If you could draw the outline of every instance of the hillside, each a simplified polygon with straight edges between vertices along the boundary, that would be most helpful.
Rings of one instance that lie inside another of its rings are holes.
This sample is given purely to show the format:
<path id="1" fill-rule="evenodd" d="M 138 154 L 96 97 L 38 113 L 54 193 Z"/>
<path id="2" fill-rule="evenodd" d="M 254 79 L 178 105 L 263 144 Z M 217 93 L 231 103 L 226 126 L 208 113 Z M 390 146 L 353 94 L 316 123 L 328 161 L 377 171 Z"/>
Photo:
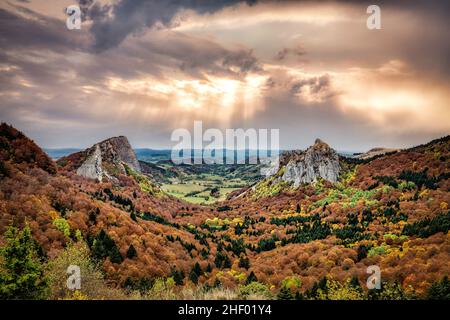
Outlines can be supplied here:
<path id="1" fill-rule="evenodd" d="M 293 296 L 314 299 L 321 298 L 318 289 L 325 281 L 338 283 L 345 288 L 347 281 L 364 284 L 367 278 L 366 267 L 379 264 L 386 288 L 395 288 L 395 298 L 407 296 L 425 298 L 431 285 L 450 272 L 449 154 L 450 142 L 448 137 L 417 147 L 367 161 L 338 158 L 333 150 L 319 140 L 310 150 L 314 156 L 319 148 L 321 155 L 305 162 L 305 153 L 297 152 L 298 157 L 286 159 L 277 174 L 261 181 L 245 192 L 210 206 L 195 205 L 173 197 L 154 187 L 155 183 L 141 172 L 128 166 L 130 158 L 121 156 L 113 144 L 105 143 L 113 148 L 102 148 L 102 142 L 85 151 L 60 159 L 57 166 L 37 145 L 12 127 L 2 124 L 0 132 L 0 175 L 1 243 L 5 243 L 5 229 L 12 224 L 22 229 L 27 223 L 41 249 L 43 260 L 49 264 L 75 244 L 85 243 L 93 260 L 98 261 L 110 286 L 132 290 L 149 289 L 158 278 L 177 282 L 171 290 L 175 296 L 192 284 L 238 288 L 257 279 L 270 295 L 277 296 L 287 285 Z M 77 170 L 96 152 L 108 163 L 125 170 L 112 170 L 110 165 L 102 168 L 115 179 L 88 179 Z M 283 179 L 289 166 L 300 166 L 314 167 L 315 179 L 296 184 L 294 179 Z M 339 168 L 335 175 L 322 174 L 321 163 L 327 168 Z M 360 298 L 368 298 L 365 289 L 361 289 Z M 149 169 L 141 165 L 140 169 L 145 173 Z"/>

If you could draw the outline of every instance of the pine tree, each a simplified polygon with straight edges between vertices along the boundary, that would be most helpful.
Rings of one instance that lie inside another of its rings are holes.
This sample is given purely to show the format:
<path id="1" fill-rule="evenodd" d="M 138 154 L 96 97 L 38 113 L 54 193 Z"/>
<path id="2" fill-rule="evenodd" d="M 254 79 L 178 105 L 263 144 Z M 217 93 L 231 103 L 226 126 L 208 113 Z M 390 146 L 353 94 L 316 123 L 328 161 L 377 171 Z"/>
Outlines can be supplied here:
<path id="1" fill-rule="evenodd" d="M 120 252 L 116 245 L 115 247 L 112 248 L 110 254 L 110 261 L 113 263 L 119 264 L 123 262 L 123 258 Z"/>
<path id="2" fill-rule="evenodd" d="M 14 227 L 9 227 L 5 233 L 6 245 L 0 249 L 0 255 L 2 263 L 0 267 L 0 299 L 41 299 L 45 297 L 47 286 L 47 282 L 44 276 L 43 269 L 41 263 L 37 257 L 36 245 L 32 238 L 30 228 L 27 226 L 21 231 Z"/>
<path id="3" fill-rule="evenodd" d="M 122 263 L 123 259 L 117 246 L 114 240 L 102 229 L 99 233 L 95 238 L 93 242 L 92 249 L 93 256 L 98 259 L 102 259 L 109 256 L 112 263 Z"/>
<path id="4" fill-rule="evenodd" d="M 190 274 L 189 275 L 189 279 L 195 284 L 199 283 L 198 282 L 198 276 L 194 270 L 191 270 Z"/>
<path id="5" fill-rule="evenodd" d="M 133 259 L 133 258 L 137 257 L 137 252 L 133 245 L 131 244 L 128 249 L 126 253 L 126 257 L 129 259 Z"/>
<path id="6" fill-rule="evenodd" d="M 353 276 L 350 281 L 349 284 L 352 287 L 358 290 L 358 291 L 362 291 L 362 289 L 358 279 L 356 276 Z"/>
<path id="7" fill-rule="evenodd" d="M 428 290 L 428 299 L 433 300 L 450 300 L 450 281 L 448 277 L 446 276 L 445 275 L 441 281 L 437 281 L 432 284 Z"/>
<path id="8" fill-rule="evenodd" d="M 183 285 L 184 281 L 184 273 L 182 271 L 178 271 L 174 268 L 171 273 L 171 276 L 174 280 L 176 285 Z"/>
<path id="9" fill-rule="evenodd" d="M 225 258 L 223 262 L 223 268 L 231 268 L 231 262 L 228 256 L 229 255 L 225 255 Z"/>
<path id="10" fill-rule="evenodd" d="M 252 270 L 251 273 L 249 275 L 246 280 L 246 284 L 249 284 L 253 282 L 257 282 L 258 280 L 256 276 Z"/>
<path id="11" fill-rule="evenodd" d="M 277 299 L 280 300 L 293 300 L 294 298 L 291 291 L 288 287 L 284 286 L 282 286 L 277 296 Z"/>
<path id="12" fill-rule="evenodd" d="M 241 256 L 239 260 L 238 266 L 241 268 L 249 269 L 250 265 L 250 262 L 248 258 L 244 256 Z"/>
<path id="13" fill-rule="evenodd" d="M 201 276 L 203 272 L 198 262 L 196 262 L 192 270 L 198 275 L 196 276 Z"/>

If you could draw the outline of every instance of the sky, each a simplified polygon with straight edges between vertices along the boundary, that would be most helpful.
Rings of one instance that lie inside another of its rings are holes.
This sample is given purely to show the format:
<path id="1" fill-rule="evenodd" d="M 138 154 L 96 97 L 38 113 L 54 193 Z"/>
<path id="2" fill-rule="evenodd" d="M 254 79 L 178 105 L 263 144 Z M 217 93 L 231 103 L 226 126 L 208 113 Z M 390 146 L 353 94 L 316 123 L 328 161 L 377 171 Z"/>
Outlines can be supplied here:
<path id="1" fill-rule="evenodd" d="M 203 129 L 216 128 L 224 132 L 226 128 L 279 129 L 281 149 L 303 149 L 320 137 L 337 150 L 364 151 L 374 147 L 410 147 L 450 134 L 450 81 L 449 4 L 445 1 L 290 1 L 178 0 L 156 1 L 130 0 L 0 0 L 0 120 L 12 124 L 44 148 L 84 148 L 112 136 L 126 135 L 135 148 L 170 148 L 176 144 L 169 139 L 174 129 L 183 128 L 193 131 L 194 120 L 203 121 Z M 83 19 L 80 30 L 68 30 L 65 9 L 74 4 L 80 6 Z M 381 30 L 369 30 L 365 24 L 369 15 L 366 11 L 369 4 L 378 4 L 381 10 Z"/>

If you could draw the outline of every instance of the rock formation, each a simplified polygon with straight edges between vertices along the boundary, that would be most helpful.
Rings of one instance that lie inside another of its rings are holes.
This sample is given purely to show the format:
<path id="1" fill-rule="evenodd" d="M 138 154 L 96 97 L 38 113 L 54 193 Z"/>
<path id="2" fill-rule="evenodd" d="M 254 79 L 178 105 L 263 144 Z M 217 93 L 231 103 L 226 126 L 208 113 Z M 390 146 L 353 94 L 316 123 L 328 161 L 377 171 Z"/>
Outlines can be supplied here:
<path id="1" fill-rule="evenodd" d="M 127 138 L 123 136 L 108 139 L 96 144 L 83 152 L 84 156 L 84 160 L 76 171 L 78 175 L 88 178 L 102 180 L 104 177 L 109 178 L 118 174 L 125 174 L 126 172 L 125 165 L 138 172 L 141 172 L 141 167 L 131 146 Z"/>
<path id="2" fill-rule="evenodd" d="M 303 183 L 311 183 L 316 182 L 319 177 L 331 182 L 336 182 L 339 177 L 340 169 L 339 158 L 337 152 L 331 148 L 325 143 L 319 139 L 317 139 L 314 145 L 310 147 L 305 151 L 294 151 L 286 153 L 281 156 L 280 163 L 285 166 L 281 179 L 288 182 L 293 182 L 294 186 L 297 187 Z"/>

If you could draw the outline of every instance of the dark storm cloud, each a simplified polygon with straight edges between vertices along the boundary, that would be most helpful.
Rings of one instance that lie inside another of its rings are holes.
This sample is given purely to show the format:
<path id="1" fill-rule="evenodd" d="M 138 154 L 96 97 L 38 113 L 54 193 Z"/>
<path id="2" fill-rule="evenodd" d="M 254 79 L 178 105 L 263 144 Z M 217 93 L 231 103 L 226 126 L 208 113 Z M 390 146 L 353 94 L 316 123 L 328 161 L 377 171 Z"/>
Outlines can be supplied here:
<path id="1" fill-rule="evenodd" d="M 114 50 L 121 51 L 129 56 L 148 60 L 154 62 L 153 59 L 158 60 L 158 65 L 169 65 L 182 71 L 187 75 L 198 78 L 205 79 L 205 73 L 212 74 L 218 76 L 227 76 L 238 78 L 250 72 L 256 72 L 261 70 L 261 65 L 252 50 L 244 49 L 240 48 L 230 49 L 224 47 L 217 42 L 211 40 L 176 32 L 168 31 L 162 31 L 153 33 L 150 41 L 140 41 L 138 46 L 127 46 L 126 43 Z M 152 59 L 149 59 L 149 54 Z"/>
<path id="2" fill-rule="evenodd" d="M 87 47 L 86 35 L 81 33 L 71 33 L 61 21 L 41 15 L 28 9 L 21 7 L 17 7 L 18 11 L 25 13 L 31 18 L 26 18 L 0 8 L 0 45 L 3 50 L 16 49 L 47 49 L 57 52 L 62 52 L 70 50 L 79 50 Z"/>
<path id="3" fill-rule="evenodd" d="M 199 0 L 178 0 L 158 1 L 154 0 L 150 1 L 146 0 L 122 0 L 113 5 L 107 4 L 102 6 L 98 4 L 93 4 L 88 0 L 81 0 L 80 3 L 87 18 L 92 20 L 93 24 L 91 30 L 95 38 L 94 51 L 102 51 L 116 46 L 122 42 L 128 35 L 153 26 L 157 23 L 168 24 L 180 9 L 192 9 L 200 13 L 213 12 L 222 8 L 239 3 L 246 3 L 251 5 L 257 2 L 255 1 L 223 0 L 219 1 Z"/>
<path id="4" fill-rule="evenodd" d="M 389 117 L 378 123 L 370 119 L 370 109 L 343 109 L 338 99 L 336 74 L 345 73 L 351 68 L 359 69 L 362 75 L 379 73 L 378 69 L 394 58 L 406 64 L 397 77 L 404 77 L 413 82 L 435 82 L 438 88 L 448 78 L 450 53 L 446 30 L 445 6 L 431 3 L 421 12 L 424 3 L 408 2 L 400 13 L 411 13 L 410 20 L 389 8 L 400 9 L 398 5 L 381 3 L 383 27 L 382 32 L 371 32 L 356 22 L 340 21 L 318 26 L 307 22 L 278 21 L 289 36 L 302 32 L 302 46 L 295 46 L 300 38 L 291 38 L 284 43 L 267 41 L 263 28 L 234 27 L 231 44 L 222 30 L 207 29 L 204 34 L 181 28 L 171 28 L 176 23 L 173 19 L 180 10 L 187 8 L 199 13 L 214 12 L 239 1 L 157 1 L 123 0 L 111 5 L 97 5 L 91 0 L 79 0 L 86 21 L 80 31 L 68 31 L 63 18 L 59 20 L 39 14 L 24 7 L 15 7 L 19 14 L 0 9 L 0 118 L 20 128 L 44 146 L 70 146 L 83 147 L 113 135 L 124 134 L 137 146 L 171 147 L 170 134 L 181 118 L 191 125 L 193 119 L 202 119 L 207 127 L 221 128 L 227 108 L 218 107 L 221 98 L 208 100 L 205 108 L 186 108 L 177 100 L 176 91 L 181 91 L 186 99 L 209 99 L 208 93 L 194 91 L 188 80 L 208 86 L 217 78 L 236 81 L 240 86 L 245 84 L 247 75 L 268 77 L 261 91 L 263 103 L 248 107 L 239 95 L 235 95 L 236 104 L 230 107 L 236 114 L 227 127 L 281 128 L 282 147 L 305 147 L 319 137 L 339 148 L 351 148 L 360 151 L 373 146 L 401 147 L 425 141 L 446 134 L 445 129 L 433 129 L 434 125 L 418 125 L 422 120 L 413 112 L 388 110 Z M 223 15 L 234 16 L 248 17 L 240 10 L 228 10 Z M 154 97 L 153 85 L 169 91 Z M 381 75 L 370 82 L 376 87 L 387 78 Z M 426 93 L 428 87 L 412 86 L 410 90 Z M 309 65 L 300 65 L 307 48 Z M 257 21 L 262 27 L 273 28 L 274 23 Z M 432 101 L 426 114 L 437 113 Z M 365 18 L 365 7 L 356 12 Z M 269 16 L 275 5 L 264 9 Z M 253 47 L 258 38 L 264 45 Z M 206 19 L 215 20 L 215 15 L 205 15 Z M 444 109 L 439 115 L 444 119 L 447 114 Z M 256 7 L 244 7 L 251 13 Z M 393 91 L 399 83 L 392 82 Z"/>

